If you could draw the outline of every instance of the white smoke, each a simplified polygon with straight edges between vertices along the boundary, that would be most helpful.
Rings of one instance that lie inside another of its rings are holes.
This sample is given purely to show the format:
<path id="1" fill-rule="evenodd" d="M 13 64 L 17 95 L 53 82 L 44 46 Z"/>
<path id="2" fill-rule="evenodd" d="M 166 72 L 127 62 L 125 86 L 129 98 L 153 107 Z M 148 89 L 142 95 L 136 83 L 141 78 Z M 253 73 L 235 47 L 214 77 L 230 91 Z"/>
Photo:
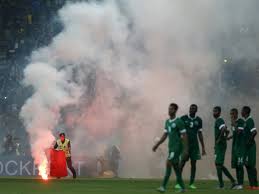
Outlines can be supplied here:
<path id="1" fill-rule="evenodd" d="M 28 99 L 25 105 L 24 105 L 20 114 L 23 119 L 25 125 L 28 132 L 30 136 L 31 150 L 35 163 L 38 167 L 46 158 L 46 152 L 48 148 L 52 145 L 55 139 L 52 133 L 54 128 L 58 123 L 60 115 L 60 109 L 65 106 L 71 103 L 74 103 L 76 98 L 75 94 L 77 94 L 75 87 L 73 87 L 73 84 L 68 83 L 67 78 L 62 71 L 58 71 L 49 64 L 40 62 L 32 62 L 25 70 L 25 77 L 24 84 L 33 87 L 34 93 L 32 97 Z"/>
<path id="2" fill-rule="evenodd" d="M 102 154 L 107 145 L 116 144 L 122 149 L 121 176 L 149 177 L 151 173 L 150 161 L 153 156 L 151 149 L 154 138 L 162 133 L 163 121 L 167 116 L 167 107 L 170 102 L 177 102 L 180 106 L 179 114 L 185 113 L 191 103 L 196 103 L 202 107 L 200 110 L 206 118 L 211 107 L 206 105 L 212 100 L 206 98 L 214 95 L 208 94 L 207 89 L 214 87 L 213 82 L 221 67 L 220 62 L 220 49 L 215 49 L 219 44 L 222 30 L 229 28 L 230 21 L 222 17 L 231 15 L 224 8 L 225 2 L 218 3 L 201 0 L 191 2 L 166 0 L 162 1 L 152 0 L 119 0 L 121 1 L 109 0 L 100 3 L 80 3 L 68 4 L 59 11 L 60 20 L 64 27 L 63 31 L 54 38 L 51 44 L 32 53 L 31 62 L 25 69 L 25 84 L 34 88 L 34 94 L 26 103 L 23 108 L 21 114 L 30 137 L 32 152 L 36 165 L 40 162 L 39 154 L 54 141 L 54 129 L 61 124 L 67 128 L 72 140 L 73 155 L 82 154 L 82 150 L 86 150 L 84 154 L 94 156 Z M 209 156 L 213 155 L 212 146 L 208 146 L 210 151 Z M 223 14 L 219 16 L 218 10 L 224 9 Z M 205 161 L 204 163 L 209 169 L 211 164 Z M 234 21 L 232 25 L 239 26 Z"/>

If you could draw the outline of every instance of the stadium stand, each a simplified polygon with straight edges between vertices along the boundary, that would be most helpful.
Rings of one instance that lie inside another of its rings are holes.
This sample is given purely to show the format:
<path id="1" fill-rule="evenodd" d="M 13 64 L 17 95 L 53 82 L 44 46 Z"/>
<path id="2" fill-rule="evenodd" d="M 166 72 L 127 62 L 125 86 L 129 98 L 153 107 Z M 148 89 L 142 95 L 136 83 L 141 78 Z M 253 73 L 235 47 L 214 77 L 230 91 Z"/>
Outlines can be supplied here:
<path id="1" fill-rule="evenodd" d="M 13 134 L 20 133 L 16 129 L 22 127 L 19 118 L 19 112 L 22 105 L 30 93 L 30 88 L 25 88 L 20 84 L 23 77 L 23 69 L 28 62 L 31 51 L 37 48 L 41 47 L 50 43 L 52 37 L 61 30 L 61 26 L 54 22 L 56 21 L 50 20 L 57 14 L 57 10 L 65 4 L 65 0 L 0 0 L 0 126 L 3 133 L 0 134 L 0 138 L 3 140 L 6 136 L 10 137 L 10 134 L 15 133 Z"/>

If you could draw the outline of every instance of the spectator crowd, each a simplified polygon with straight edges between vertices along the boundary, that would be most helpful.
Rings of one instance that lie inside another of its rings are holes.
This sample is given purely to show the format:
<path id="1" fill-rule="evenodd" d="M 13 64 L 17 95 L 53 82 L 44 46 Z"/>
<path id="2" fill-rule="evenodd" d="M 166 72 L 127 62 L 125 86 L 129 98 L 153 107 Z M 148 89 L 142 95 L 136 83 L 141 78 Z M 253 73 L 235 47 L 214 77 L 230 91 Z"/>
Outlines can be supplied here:
<path id="1" fill-rule="evenodd" d="M 26 64 L 28 64 L 30 54 L 33 50 L 46 45 L 50 43 L 52 37 L 60 31 L 62 27 L 55 18 L 56 18 L 57 12 L 67 1 L 63 0 L 0 0 L 0 126 L 1 130 L 0 135 L 0 139 L 2 139 L 2 148 L 0 152 L 7 154 L 8 153 L 16 153 L 14 147 L 20 144 L 18 143 L 13 143 L 12 136 L 20 135 L 25 133 L 19 118 L 20 109 L 28 96 L 31 95 L 30 88 L 24 88 L 21 83 L 23 76 L 23 70 Z"/>

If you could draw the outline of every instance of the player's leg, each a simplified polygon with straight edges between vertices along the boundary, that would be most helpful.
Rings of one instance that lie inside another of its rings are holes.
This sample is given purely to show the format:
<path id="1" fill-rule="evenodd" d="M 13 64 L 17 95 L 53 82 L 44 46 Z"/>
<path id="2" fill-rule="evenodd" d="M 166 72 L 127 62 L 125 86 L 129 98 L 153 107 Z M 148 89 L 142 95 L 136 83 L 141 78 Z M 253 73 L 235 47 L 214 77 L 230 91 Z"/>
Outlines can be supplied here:
<path id="1" fill-rule="evenodd" d="M 248 176 L 249 184 L 251 188 L 254 187 L 255 181 L 255 174 L 254 170 L 255 166 L 255 160 L 253 155 L 254 155 L 253 151 L 253 147 L 252 146 L 246 150 L 245 163 L 246 168 Z"/>
<path id="2" fill-rule="evenodd" d="M 222 172 L 227 176 L 232 183 L 231 189 L 232 188 L 237 184 L 235 184 L 235 180 L 228 170 L 224 165 L 225 156 L 226 150 L 226 148 L 225 148 L 223 149 L 218 150 L 219 160 L 217 163 L 217 164 L 221 164 L 221 166 L 219 167 Z"/>
<path id="3" fill-rule="evenodd" d="M 243 155 L 241 154 L 235 154 L 234 158 L 233 159 L 232 168 L 233 166 L 236 170 L 237 186 L 233 189 L 243 189 L 244 179 L 244 171 L 243 164 L 244 166 L 243 159 Z"/>
<path id="4" fill-rule="evenodd" d="M 252 151 L 251 158 L 253 162 L 252 161 L 253 169 L 253 175 L 254 183 L 254 187 L 258 187 L 257 171 L 256 166 L 256 143 L 253 147 Z"/>
<path id="5" fill-rule="evenodd" d="M 232 188 L 237 184 L 234 182 L 236 182 L 234 178 L 225 166 L 223 164 L 222 169 L 223 173 L 228 177 L 232 184 Z"/>
<path id="6" fill-rule="evenodd" d="M 73 178 L 76 178 L 76 172 L 73 166 L 72 165 L 72 161 L 71 157 L 67 157 L 66 159 L 68 168 L 69 168 L 73 175 Z"/>
<path id="7" fill-rule="evenodd" d="M 240 172 L 237 164 L 238 162 L 238 158 L 236 152 L 237 151 L 232 148 L 234 147 L 232 147 L 231 162 L 231 168 L 235 169 L 236 173 L 236 177 L 238 181 L 238 184 L 235 188 L 232 189 L 237 189 L 240 187 L 237 188 L 237 186 L 239 186 L 239 181 L 240 183 L 239 179 L 240 181 L 239 176 L 240 175 L 239 172 Z"/>
<path id="8" fill-rule="evenodd" d="M 181 160 L 180 162 L 180 166 L 179 164 L 181 173 L 182 175 L 183 169 L 186 163 L 189 159 L 190 154 L 187 159 L 188 160 Z M 175 183 L 177 183 L 174 188 L 177 189 L 181 189 L 181 187 L 179 183 L 177 182 Z"/>
<path id="9" fill-rule="evenodd" d="M 252 181 L 251 185 L 253 188 L 254 190 L 257 186 L 258 187 L 257 173 L 256 164 L 256 146 L 255 144 L 251 146 L 248 153 L 247 158 L 247 164 L 248 170 L 250 171 L 251 183 Z"/>
<path id="10" fill-rule="evenodd" d="M 198 145 L 194 146 L 190 149 L 190 154 L 189 152 L 190 156 L 191 162 L 191 167 L 190 182 L 190 186 L 188 186 L 192 189 L 196 189 L 196 186 L 194 184 L 196 173 L 196 168 L 197 160 L 200 160 L 201 158 L 200 150 L 199 149 L 199 145 L 197 144 Z"/>
<path id="11" fill-rule="evenodd" d="M 243 155 L 244 155 L 243 151 L 239 151 L 241 152 L 235 154 L 235 161 L 236 173 L 237 181 L 238 185 L 234 188 L 237 189 L 243 189 L 244 179 L 244 167 L 243 169 L 244 163 L 244 159 Z"/>
<path id="12" fill-rule="evenodd" d="M 222 165 L 221 169 L 222 167 L 222 170 L 223 174 L 224 173 L 226 177 L 228 177 L 232 184 L 231 188 L 234 188 L 236 186 L 236 182 L 234 178 L 228 170 L 224 165 Z M 222 152 L 222 157 L 221 155 L 223 163 L 222 164 L 224 164 L 225 155 L 225 151 Z"/>
<path id="13" fill-rule="evenodd" d="M 215 163 L 218 179 L 219 184 L 218 188 L 220 189 L 224 188 L 223 175 L 223 170 L 222 170 L 224 162 L 224 155 L 221 150 L 220 148 L 215 148 Z"/>
<path id="14" fill-rule="evenodd" d="M 182 173 L 179 166 L 179 163 L 175 163 L 177 162 L 173 163 L 173 167 L 176 175 L 177 182 L 180 186 L 183 191 L 185 188 L 185 187 L 182 177 Z"/>
<path id="15" fill-rule="evenodd" d="M 244 170 L 243 166 L 237 166 L 236 169 L 237 182 L 238 186 L 237 188 L 242 189 L 243 188 L 244 180 Z"/>
<path id="16" fill-rule="evenodd" d="M 179 164 L 180 168 L 181 172 L 182 172 L 185 165 L 187 161 L 183 160 L 181 160 L 180 165 Z"/>
<path id="17" fill-rule="evenodd" d="M 172 155 L 170 152 L 169 155 L 167 162 L 166 160 L 166 169 L 163 181 L 161 187 L 160 187 L 156 190 L 162 193 L 166 191 L 166 188 L 171 175 L 172 169 L 172 164 L 170 160 L 168 159 L 170 159 L 170 155 Z"/>
<path id="18" fill-rule="evenodd" d="M 183 170 L 183 169 L 187 161 L 183 160 L 181 160 L 179 167 L 182 174 Z M 174 188 L 177 189 L 181 189 L 181 188 L 180 184 L 176 181 L 176 184 Z"/>
<path id="19" fill-rule="evenodd" d="M 190 183 L 190 188 L 195 189 L 197 188 L 194 186 L 195 177 L 196 173 L 196 166 L 197 160 L 191 160 L 191 168 Z"/>
<path id="20" fill-rule="evenodd" d="M 250 187 L 252 187 L 252 183 L 251 170 L 248 164 L 249 159 L 248 161 L 249 155 L 249 149 L 247 149 L 246 148 L 244 157 L 245 161 L 245 167 L 247 172 L 249 184 Z"/>
<path id="21" fill-rule="evenodd" d="M 180 148 L 178 151 L 176 151 L 174 155 L 171 159 L 171 160 L 176 176 L 177 183 L 180 185 L 180 192 L 184 192 L 185 191 L 185 187 L 182 177 L 182 171 L 181 171 L 179 163 L 181 160 L 180 161 L 182 151 L 181 150 Z"/>
<path id="22" fill-rule="evenodd" d="M 179 164 L 180 168 L 181 172 L 182 172 L 184 167 L 186 163 L 189 159 L 190 157 L 191 149 L 189 146 L 189 152 L 187 157 L 186 160 L 181 159 L 180 162 L 180 166 Z"/>
<path id="23" fill-rule="evenodd" d="M 254 183 L 254 187 L 258 187 L 256 188 L 259 189 L 258 186 L 257 172 L 257 170 L 255 167 L 253 171 Z"/>
<path id="24" fill-rule="evenodd" d="M 253 181 L 252 172 L 252 168 L 247 165 L 245 165 L 248 177 L 249 182 L 249 186 L 252 187 L 253 187 Z"/>
<path id="25" fill-rule="evenodd" d="M 237 167 L 237 161 L 238 163 L 237 155 L 233 149 L 232 147 L 231 160 L 231 168 L 236 169 Z"/>
<path id="26" fill-rule="evenodd" d="M 218 180 L 219 184 L 219 188 L 224 188 L 223 175 L 222 170 L 223 164 L 215 163 L 217 172 Z"/>

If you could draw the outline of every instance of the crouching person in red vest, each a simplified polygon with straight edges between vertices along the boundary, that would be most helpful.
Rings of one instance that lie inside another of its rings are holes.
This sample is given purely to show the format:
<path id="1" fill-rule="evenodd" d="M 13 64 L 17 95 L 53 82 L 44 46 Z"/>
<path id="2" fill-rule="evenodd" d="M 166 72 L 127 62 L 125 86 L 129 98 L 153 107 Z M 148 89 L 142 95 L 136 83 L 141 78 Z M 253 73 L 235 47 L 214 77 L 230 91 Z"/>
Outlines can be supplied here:
<path id="1" fill-rule="evenodd" d="M 72 172 L 74 180 L 76 177 L 76 172 L 73 166 L 72 167 L 71 151 L 71 145 L 70 140 L 65 137 L 65 133 L 60 133 L 59 136 L 60 137 L 56 142 L 54 146 L 54 149 L 61 150 L 65 152 L 66 159 L 67 165 L 67 166 L 70 170 Z"/>

